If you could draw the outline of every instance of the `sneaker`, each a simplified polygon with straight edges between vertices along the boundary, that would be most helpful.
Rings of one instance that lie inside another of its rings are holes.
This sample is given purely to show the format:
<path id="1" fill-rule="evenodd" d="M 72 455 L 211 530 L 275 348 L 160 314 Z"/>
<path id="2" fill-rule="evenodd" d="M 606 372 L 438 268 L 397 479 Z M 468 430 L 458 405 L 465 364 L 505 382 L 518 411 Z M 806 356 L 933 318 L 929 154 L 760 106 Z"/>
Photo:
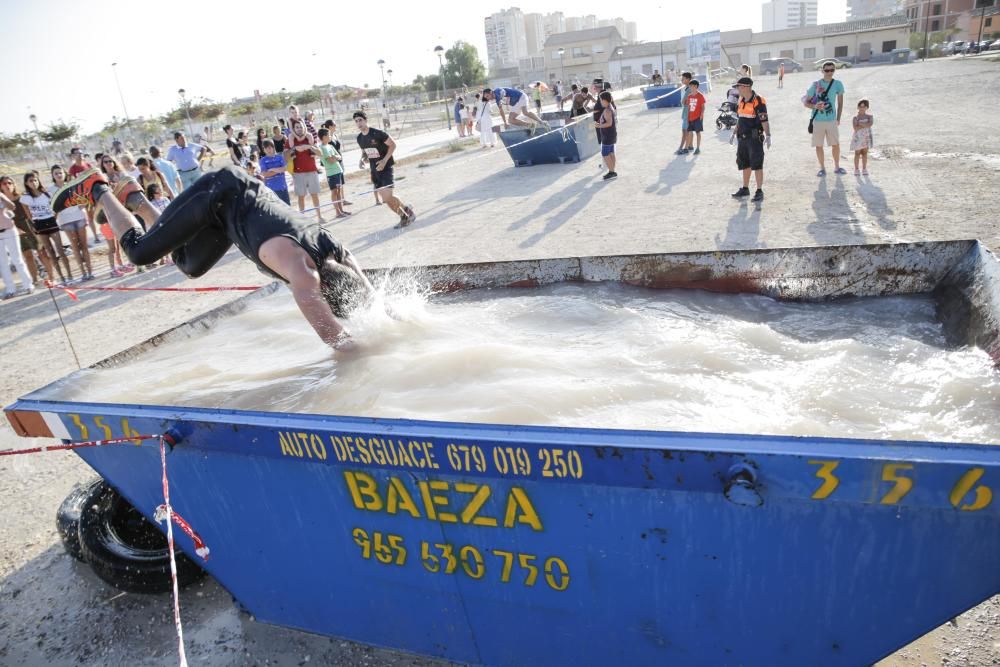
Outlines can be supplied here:
<path id="1" fill-rule="evenodd" d="M 838 175 L 842 175 L 847 174 L 847 170 L 845 168 L 841 167 L 836 167 L 834 173 Z"/>
<path id="2" fill-rule="evenodd" d="M 817 177 L 825 177 L 826 175 L 826 170 L 824 169 L 820 169 L 817 173 Z"/>
<path id="3" fill-rule="evenodd" d="M 87 281 L 91 281 L 95 279 L 95 277 L 92 273 L 88 273 L 83 276 L 82 281 L 87 282 Z"/>
<path id="4" fill-rule="evenodd" d="M 700 153 L 700 148 L 696 148 L 693 152 L 694 155 L 699 155 Z"/>
<path id="5" fill-rule="evenodd" d="M 403 205 L 403 210 L 406 214 L 406 225 L 413 223 L 415 221 L 416 217 L 415 213 L 413 209 L 410 205 Z"/>
<path id="6" fill-rule="evenodd" d="M 749 187 L 742 187 L 730 196 L 737 199 L 751 196 L 750 195 Z"/>
<path id="7" fill-rule="evenodd" d="M 683 155 L 687 153 L 688 152 L 687 149 L 677 149 L 679 150 L 675 151 L 675 155 Z"/>
<path id="8" fill-rule="evenodd" d="M 759 202 L 764 200 L 764 195 L 763 190 L 758 188 L 755 193 L 751 200 L 751 201 L 755 202 Z"/>
<path id="9" fill-rule="evenodd" d="M 124 205 L 129 195 L 138 192 L 143 192 L 142 188 L 135 179 L 130 176 L 122 176 L 114 185 L 112 189 L 117 199 Z"/>
<path id="10" fill-rule="evenodd" d="M 609 171 L 609 173 L 608 173 L 603 176 L 603 180 L 607 181 L 610 180 L 617 178 L 617 173 L 613 171 Z"/>
<path id="11" fill-rule="evenodd" d="M 863 176 L 869 176 L 869 174 L 868 170 L 863 170 L 862 173 Z"/>
<path id="12" fill-rule="evenodd" d="M 54 212 L 58 213 L 72 206 L 95 206 L 92 196 L 92 188 L 99 183 L 108 184 L 105 176 L 95 168 L 82 173 L 76 178 L 67 183 L 54 194 L 51 205 Z"/>
<path id="13" fill-rule="evenodd" d="M 109 275 L 110 275 L 111 278 L 116 278 L 123 277 L 125 274 L 121 271 L 117 269 L 111 271 Z"/>

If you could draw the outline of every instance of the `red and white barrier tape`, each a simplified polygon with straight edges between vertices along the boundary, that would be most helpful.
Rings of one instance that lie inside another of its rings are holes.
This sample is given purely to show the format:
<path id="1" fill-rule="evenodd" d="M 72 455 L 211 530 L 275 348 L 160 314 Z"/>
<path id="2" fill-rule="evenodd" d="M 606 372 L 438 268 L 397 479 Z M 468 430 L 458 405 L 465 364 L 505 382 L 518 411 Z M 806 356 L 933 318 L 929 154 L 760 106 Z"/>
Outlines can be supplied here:
<path id="1" fill-rule="evenodd" d="M 166 464 L 165 446 L 167 442 L 161 435 L 160 440 L 160 454 L 162 469 L 162 485 L 165 504 L 161 506 L 165 511 L 166 517 L 167 533 L 173 591 L 174 615 L 175 628 L 178 636 L 179 667 L 188 667 L 184 645 L 182 624 L 180 614 L 179 596 L 176 561 L 174 553 L 174 543 L 172 525 L 174 519 L 169 497 L 169 487 Z"/>
<path id="2" fill-rule="evenodd" d="M 209 560 L 210 550 L 201 537 L 182 516 L 173 511 L 172 506 L 169 512 L 166 504 L 161 504 L 155 509 L 154 518 L 157 522 L 162 522 L 168 519 L 168 515 L 176 525 L 191 538 L 194 545 L 196 554 L 205 561 Z"/>
<path id="3" fill-rule="evenodd" d="M 8 450 L 0 451 L 0 456 L 5 456 L 25 454 L 40 453 L 52 451 L 72 450 L 87 447 L 95 447 L 112 444 L 135 443 L 142 440 L 160 439 L 161 435 L 137 435 L 137 436 L 91 441 L 39 447 L 16 450 Z"/>
<path id="4" fill-rule="evenodd" d="M 166 520 L 167 526 L 167 536 L 172 578 L 175 628 L 177 632 L 180 667 L 188 667 L 183 639 L 183 632 L 180 614 L 179 591 L 172 525 L 176 523 L 193 541 L 196 554 L 204 560 L 208 561 L 210 550 L 201 537 L 184 518 L 174 512 L 170 502 L 166 458 L 166 449 L 167 437 L 160 435 L 138 435 L 126 438 L 117 438 L 13 450 L 0 451 L 0 456 L 27 454 L 66 450 L 115 444 L 134 443 L 143 440 L 159 440 L 164 503 L 157 507 L 154 514 L 154 519 L 159 522 Z"/>
<path id="5" fill-rule="evenodd" d="M 220 286 L 183 288 L 177 287 L 101 287 L 79 286 L 71 287 L 55 284 L 50 281 L 45 281 L 45 286 L 50 289 L 59 289 L 65 291 L 73 300 L 79 300 L 75 292 L 80 291 L 132 292 L 141 291 L 164 292 L 194 292 L 199 293 L 233 291 L 255 291 L 265 286 Z"/>

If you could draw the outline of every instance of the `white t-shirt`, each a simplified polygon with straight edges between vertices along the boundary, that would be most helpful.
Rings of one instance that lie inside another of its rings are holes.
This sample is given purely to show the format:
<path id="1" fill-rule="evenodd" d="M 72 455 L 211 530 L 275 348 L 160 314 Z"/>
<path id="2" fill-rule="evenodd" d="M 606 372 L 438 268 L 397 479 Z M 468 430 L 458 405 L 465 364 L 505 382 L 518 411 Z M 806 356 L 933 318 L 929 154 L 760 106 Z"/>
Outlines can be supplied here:
<path id="1" fill-rule="evenodd" d="M 65 209 L 56 215 L 57 224 L 61 227 L 84 220 L 86 220 L 86 215 L 83 209 L 78 206 L 73 206 Z M 49 197 L 53 197 L 57 189 L 55 185 L 51 185 L 47 190 Z"/>
<path id="2" fill-rule="evenodd" d="M 51 199 L 45 194 L 35 197 L 27 193 L 21 195 L 19 202 L 28 206 L 29 210 L 31 211 L 32 219 L 36 221 L 53 218 L 56 216 L 51 207 Z"/>

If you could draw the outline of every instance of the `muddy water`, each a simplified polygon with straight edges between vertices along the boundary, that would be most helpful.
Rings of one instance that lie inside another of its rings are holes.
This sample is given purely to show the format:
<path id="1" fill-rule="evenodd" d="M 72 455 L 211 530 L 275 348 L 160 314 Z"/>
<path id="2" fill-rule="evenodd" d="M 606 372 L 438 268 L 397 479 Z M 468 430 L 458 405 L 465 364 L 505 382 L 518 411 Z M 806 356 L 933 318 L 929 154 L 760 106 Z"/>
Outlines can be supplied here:
<path id="1" fill-rule="evenodd" d="M 537 290 L 495 291 L 433 297 L 394 297 L 393 305 L 406 319 L 398 323 L 375 311 L 362 314 L 350 323 L 358 344 L 350 352 L 331 355 L 301 319 L 290 296 L 281 290 L 194 340 L 163 345 L 125 366 L 83 373 L 56 392 L 65 399 L 479 422 L 864 437 L 1000 443 L 1000 376 L 980 349 L 947 349 L 930 299 L 919 297 L 861 299 L 827 304 L 781 303 L 759 296 L 718 295 L 692 291 L 654 291 L 610 285 L 560 285 Z"/>

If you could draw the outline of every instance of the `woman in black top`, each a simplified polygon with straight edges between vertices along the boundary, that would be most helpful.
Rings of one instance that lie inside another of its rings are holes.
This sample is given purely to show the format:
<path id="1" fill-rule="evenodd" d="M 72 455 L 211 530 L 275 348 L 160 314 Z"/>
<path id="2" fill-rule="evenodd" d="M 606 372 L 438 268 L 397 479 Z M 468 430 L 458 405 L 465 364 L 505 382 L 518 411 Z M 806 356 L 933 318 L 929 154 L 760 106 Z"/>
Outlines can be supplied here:
<path id="1" fill-rule="evenodd" d="M 602 99 L 601 84 L 599 80 L 595 80 L 591 88 L 591 96 L 597 95 L 592 111 L 594 123 L 598 123 L 604 110 L 604 105 Z M 597 139 L 599 144 L 601 143 L 602 135 L 600 129 L 597 129 Z"/>
<path id="2" fill-rule="evenodd" d="M 260 156 L 265 154 L 262 142 L 266 137 L 266 133 L 264 128 L 258 128 L 256 133 L 256 137 L 257 155 Z"/>

